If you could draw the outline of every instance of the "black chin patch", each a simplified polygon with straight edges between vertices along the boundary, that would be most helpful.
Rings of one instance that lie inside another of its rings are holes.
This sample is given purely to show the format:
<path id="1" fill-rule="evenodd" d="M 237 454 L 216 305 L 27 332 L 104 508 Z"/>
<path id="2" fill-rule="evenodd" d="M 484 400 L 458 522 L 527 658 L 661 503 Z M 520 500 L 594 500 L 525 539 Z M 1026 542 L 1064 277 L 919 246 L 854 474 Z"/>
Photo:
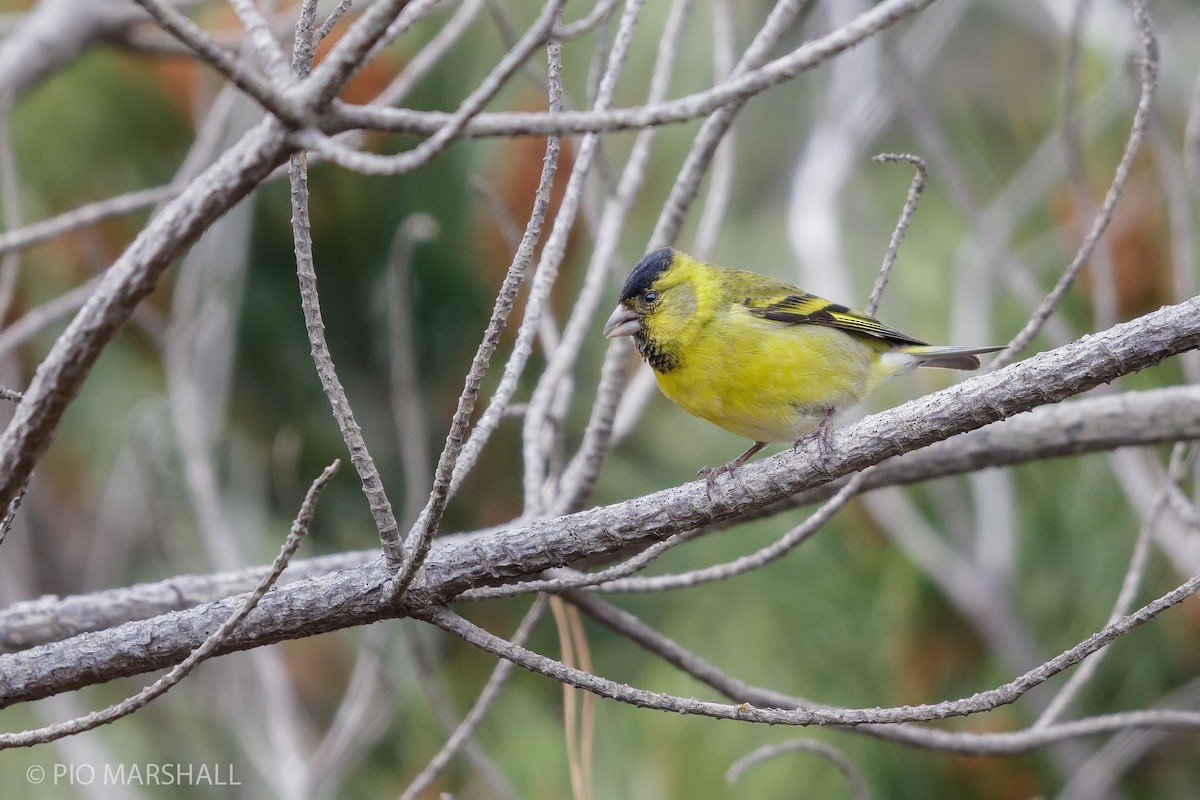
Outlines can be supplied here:
<path id="1" fill-rule="evenodd" d="M 677 349 L 669 349 L 662 347 L 658 341 L 648 337 L 640 331 L 634 335 L 635 345 L 640 355 L 653 370 L 659 373 L 669 373 L 680 365 L 680 355 Z"/>
<path id="2" fill-rule="evenodd" d="M 635 266 L 628 277 L 621 292 L 620 301 L 623 302 L 633 297 L 638 296 L 649 290 L 658 277 L 671 266 L 673 259 L 673 253 L 670 247 L 663 247 L 646 254 Z"/>

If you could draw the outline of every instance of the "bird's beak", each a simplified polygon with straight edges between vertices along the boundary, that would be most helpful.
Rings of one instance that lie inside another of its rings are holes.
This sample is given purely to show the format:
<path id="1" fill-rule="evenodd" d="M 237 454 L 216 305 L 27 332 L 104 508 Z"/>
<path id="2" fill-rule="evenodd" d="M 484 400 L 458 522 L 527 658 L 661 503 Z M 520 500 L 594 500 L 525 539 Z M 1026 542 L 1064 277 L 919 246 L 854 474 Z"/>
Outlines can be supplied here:
<path id="1" fill-rule="evenodd" d="M 622 336 L 629 336 L 637 333 L 640 328 L 640 319 L 634 312 L 622 305 L 618 305 L 606 322 L 603 330 L 604 336 L 611 339 Z"/>

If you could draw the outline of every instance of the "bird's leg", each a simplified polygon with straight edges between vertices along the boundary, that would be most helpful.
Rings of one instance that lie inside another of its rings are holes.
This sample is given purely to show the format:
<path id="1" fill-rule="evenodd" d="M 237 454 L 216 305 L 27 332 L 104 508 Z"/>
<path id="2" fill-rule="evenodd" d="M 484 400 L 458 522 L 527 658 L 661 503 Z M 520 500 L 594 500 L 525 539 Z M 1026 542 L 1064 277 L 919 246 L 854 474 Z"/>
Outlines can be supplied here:
<path id="1" fill-rule="evenodd" d="M 815 439 L 819 456 L 824 459 L 833 453 L 832 434 L 834 429 L 833 420 L 837 413 L 837 409 L 829 409 L 822 418 L 814 430 L 801 435 L 795 442 L 793 446 L 794 453 L 800 444 L 811 439 Z"/>
<path id="2" fill-rule="evenodd" d="M 698 471 L 697 477 L 704 477 L 706 481 L 706 491 L 709 499 L 712 499 L 712 491 L 715 485 L 717 476 L 724 473 L 731 474 L 766 446 L 766 442 L 755 441 L 750 448 L 729 463 L 716 467 L 704 467 Z"/>

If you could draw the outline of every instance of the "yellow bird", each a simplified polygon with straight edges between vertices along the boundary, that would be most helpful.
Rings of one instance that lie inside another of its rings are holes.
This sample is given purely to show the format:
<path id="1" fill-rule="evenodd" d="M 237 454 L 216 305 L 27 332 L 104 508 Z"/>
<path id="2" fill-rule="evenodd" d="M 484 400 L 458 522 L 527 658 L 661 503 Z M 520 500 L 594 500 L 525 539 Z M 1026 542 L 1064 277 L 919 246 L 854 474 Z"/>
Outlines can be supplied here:
<path id="1" fill-rule="evenodd" d="M 660 248 L 645 255 L 628 276 L 617 307 L 604 326 L 605 337 L 632 336 L 642 358 L 649 364 L 663 393 L 688 412 L 755 442 L 748 450 L 724 466 L 699 470 L 711 490 L 717 475 L 737 469 L 770 442 L 794 441 L 797 445 L 814 434 L 822 451 L 827 453 L 834 415 L 862 400 L 884 380 L 922 366 L 969 370 L 980 367 L 979 354 L 997 351 L 999 347 L 932 346 L 890 328 L 872 318 L 769 277 L 705 263 L 671 248 Z"/>

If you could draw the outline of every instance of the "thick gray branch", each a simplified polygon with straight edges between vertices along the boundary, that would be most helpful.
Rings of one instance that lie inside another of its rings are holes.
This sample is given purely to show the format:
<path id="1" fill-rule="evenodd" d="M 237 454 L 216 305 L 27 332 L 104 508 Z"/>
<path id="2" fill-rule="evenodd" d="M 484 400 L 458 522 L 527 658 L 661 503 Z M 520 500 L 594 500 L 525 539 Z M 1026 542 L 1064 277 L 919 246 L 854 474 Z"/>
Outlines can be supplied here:
<path id="1" fill-rule="evenodd" d="M 1183 386 L 1091 398 L 1041 408 L 888 461 L 872 471 L 865 488 L 913 483 L 988 468 L 1108 450 L 1121 447 L 1200 439 L 1200 386 Z M 12 652 L 133 621 L 182 610 L 250 590 L 267 569 L 261 566 L 225 573 L 177 576 L 157 582 L 61 598 L 52 594 L 0 610 L 0 652 Z M 295 560 L 281 581 L 281 585 L 363 565 L 380 555 L 379 550 L 362 550 Z M 702 531 L 716 531 L 750 519 L 764 517 L 827 499 L 845 482 L 843 478 L 765 505 L 736 520 L 705 526 Z M 464 532 L 437 540 L 434 550 L 463 544 L 481 534 Z"/>
<path id="2" fill-rule="evenodd" d="M 281 587 L 269 593 L 224 646 L 225 650 L 239 650 L 398 616 L 425 612 L 468 588 L 528 577 L 547 569 L 649 543 L 709 523 L 728 520 L 892 457 L 1086 390 L 1114 378 L 1155 364 L 1165 358 L 1200 346 L 1200 298 L 1193 298 L 1029 359 L 871 417 L 834 434 L 833 451 L 818 468 L 812 446 L 766 459 L 742 470 L 736 484 L 722 482 L 714 500 L 708 500 L 703 482 L 692 483 L 621 503 L 550 520 L 541 520 L 432 551 L 401 605 L 389 606 L 382 588 L 388 574 L 381 561 Z M 239 599 L 231 598 L 209 605 L 0 656 L 0 707 L 174 664 L 185 656 L 234 611 Z"/>

